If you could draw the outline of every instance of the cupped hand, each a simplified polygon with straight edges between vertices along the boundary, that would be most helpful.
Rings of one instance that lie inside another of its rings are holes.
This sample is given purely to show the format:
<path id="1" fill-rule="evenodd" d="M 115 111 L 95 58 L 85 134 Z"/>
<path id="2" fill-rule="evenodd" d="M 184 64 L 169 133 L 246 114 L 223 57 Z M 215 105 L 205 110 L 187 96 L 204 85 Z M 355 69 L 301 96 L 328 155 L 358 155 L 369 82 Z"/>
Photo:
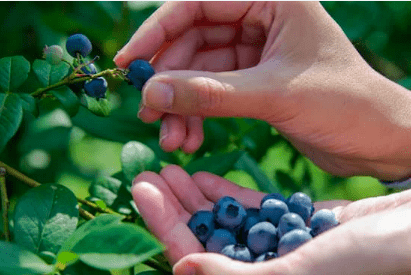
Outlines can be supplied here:
<path id="1" fill-rule="evenodd" d="M 160 144 L 165 151 L 171 151 L 181 148 L 188 153 L 196 151 L 204 141 L 202 122 L 204 117 L 248 117 L 267 121 L 291 141 L 294 146 L 324 170 L 339 176 L 368 175 L 385 180 L 396 180 L 411 175 L 411 147 L 408 143 L 411 135 L 411 113 L 407 111 L 411 106 L 411 97 L 409 91 L 383 77 L 371 68 L 361 57 L 341 29 L 318 2 L 166 2 L 138 29 L 129 42 L 115 57 L 116 65 L 126 68 L 131 61 L 138 58 L 150 60 L 158 73 L 147 82 L 143 89 L 142 102 L 139 117 L 147 123 L 161 118 Z"/>
<path id="2" fill-rule="evenodd" d="M 333 210 L 341 225 L 324 233 L 284 256 L 261 263 L 243 263 L 215 253 L 204 253 L 204 248 L 187 226 L 187 222 L 193 213 L 201 209 L 211 210 L 214 204 L 220 197 L 228 195 L 234 197 L 246 207 L 259 207 L 259 202 L 265 194 L 241 187 L 215 175 L 204 172 L 199 172 L 190 177 L 184 170 L 174 165 L 168 165 L 159 174 L 144 172 L 136 177 L 133 183 L 132 194 L 139 210 L 148 228 L 166 247 L 165 253 L 176 275 L 186 275 L 191 274 L 212 275 L 293 274 L 409 274 L 411 270 L 411 190 L 386 196 L 365 199 L 354 202 L 338 201 L 316 202 L 315 207 L 317 211 L 324 208 Z"/>

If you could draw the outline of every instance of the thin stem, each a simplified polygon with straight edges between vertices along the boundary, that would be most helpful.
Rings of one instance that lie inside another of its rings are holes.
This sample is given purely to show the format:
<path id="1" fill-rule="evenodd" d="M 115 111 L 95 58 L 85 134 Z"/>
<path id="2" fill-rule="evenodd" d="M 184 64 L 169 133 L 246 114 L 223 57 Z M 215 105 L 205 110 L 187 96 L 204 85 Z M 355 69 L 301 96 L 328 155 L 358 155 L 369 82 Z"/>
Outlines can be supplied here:
<path id="1" fill-rule="evenodd" d="M 56 83 L 46 87 L 42 88 L 40 88 L 30 94 L 31 96 L 36 97 L 40 97 L 46 92 L 51 90 L 65 85 L 72 84 L 89 80 L 99 77 L 107 75 L 109 75 L 113 77 L 122 75 L 120 74 L 119 74 L 122 70 L 118 68 L 114 68 L 116 69 L 108 69 L 95 74 L 82 77 L 76 77 L 76 76 L 75 72 L 68 77 Z"/>
<path id="2" fill-rule="evenodd" d="M 27 185 L 31 187 L 36 187 L 41 185 L 40 183 L 32 179 L 15 169 L 0 161 L 0 167 L 4 167 L 6 170 L 7 174 L 8 174 L 18 179 L 23 182 Z"/>
<path id="3" fill-rule="evenodd" d="M 160 270 L 167 274 L 172 274 L 172 272 L 170 268 L 151 258 L 143 262 L 146 265 L 155 269 Z"/>
<path id="4" fill-rule="evenodd" d="M 41 185 L 40 183 L 34 180 L 15 169 L 0 161 L 0 167 L 4 167 L 7 173 L 21 181 L 27 185 L 31 187 L 37 187 Z M 94 217 L 92 214 L 79 207 L 79 212 L 81 216 L 87 220 L 93 219 Z M 77 202 L 83 203 L 82 199 L 77 198 Z M 95 206 L 96 210 L 98 207 L 96 204 Z M 89 205 L 92 207 L 94 206 Z M 2 193 L 3 195 L 3 190 Z"/>
<path id="5" fill-rule="evenodd" d="M 2 204 L 3 224 L 5 240 L 9 242 L 11 240 L 10 236 L 9 225 L 8 214 L 9 206 L 9 202 L 7 194 L 6 181 L 5 177 L 6 175 L 6 170 L 4 167 L 0 167 L 0 182 L 1 200 Z"/>

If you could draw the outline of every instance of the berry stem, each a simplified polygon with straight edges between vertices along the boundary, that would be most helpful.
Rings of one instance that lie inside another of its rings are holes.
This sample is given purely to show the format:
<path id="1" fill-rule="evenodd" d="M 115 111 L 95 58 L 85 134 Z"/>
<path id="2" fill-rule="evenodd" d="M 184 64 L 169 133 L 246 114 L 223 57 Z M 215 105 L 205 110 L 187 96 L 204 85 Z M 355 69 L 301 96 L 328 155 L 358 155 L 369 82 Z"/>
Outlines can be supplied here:
<path id="1" fill-rule="evenodd" d="M 38 182 L 25 175 L 19 171 L 15 169 L 0 161 L 0 169 L 4 168 L 7 173 L 12 176 L 21 181 L 25 184 L 33 188 L 41 185 L 42 184 Z M 110 209 L 103 209 L 101 208 L 97 205 L 91 202 L 78 198 L 77 197 L 77 201 L 82 204 L 86 205 L 98 211 L 98 212 L 110 214 L 122 215 Z M 81 216 L 87 220 L 93 219 L 94 217 L 92 214 L 79 207 L 79 211 Z M 0 171 L 0 184 L 2 184 L 3 178 L 1 175 L 1 169 Z M 1 189 L 2 199 L 2 203 L 3 201 L 3 189 Z"/>
<path id="2" fill-rule="evenodd" d="M 6 242 L 7 241 L 8 243 L 11 239 L 10 236 L 9 223 L 8 214 L 9 206 L 9 202 L 7 194 L 6 181 L 6 169 L 2 166 L 0 166 L 0 185 L 1 199 L 2 205 L 1 203 L 2 208 L 3 226 L 3 230 Z"/>
<path id="3" fill-rule="evenodd" d="M 114 78 L 117 77 L 123 80 L 125 79 L 123 75 L 123 70 L 119 68 L 111 69 L 107 69 L 93 75 L 89 75 L 80 77 L 76 77 L 76 74 L 78 70 L 82 68 L 81 66 L 80 66 L 74 70 L 74 72 L 67 77 L 62 80 L 61 81 L 49 86 L 42 88 L 40 88 L 30 94 L 34 97 L 40 97 L 45 93 L 53 89 L 66 85 L 82 82 L 93 79 L 99 77 L 108 75 Z"/>

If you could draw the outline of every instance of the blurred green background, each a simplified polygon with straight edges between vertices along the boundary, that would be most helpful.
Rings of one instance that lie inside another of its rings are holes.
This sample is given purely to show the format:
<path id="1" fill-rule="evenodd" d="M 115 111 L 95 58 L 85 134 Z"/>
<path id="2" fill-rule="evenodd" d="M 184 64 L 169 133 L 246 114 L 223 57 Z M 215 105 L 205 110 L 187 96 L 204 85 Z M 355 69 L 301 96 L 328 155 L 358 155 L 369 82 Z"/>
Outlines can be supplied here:
<path id="1" fill-rule="evenodd" d="M 165 154 L 158 145 L 159 122 L 147 126 L 136 117 L 140 95 L 134 88 L 116 81 L 109 81 L 112 99 L 120 105 L 109 118 L 97 117 L 83 108 L 72 119 L 72 124 L 66 126 L 67 130 L 53 129 L 40 139 L 28 137 L 23 126 L 0 155 L 1 160 L 42 183 L 57 182 L 70 187 L 81 199 L 88 196 L 88 185 L 98 175 L 115 173 L 121 171 L 120 154 L 123 144 L 130 140 L 137 140 L 151 147 L 164 163 L 174 163 L 183 166 L 199 158 L 233 151 L 239 149 L 246 151 L 250 158 L 234 165 L 224 176 L 240 185 L 262 190 L 259 179 L 267 179 L 285 195 L 298 191 L 308 192 L 315 200 L 342 199 L 356 200 L 366 197 L 387 194 L 394 191 L 380 185 L 376 179 L 365 177 L 339 178 L 323 172 L 300 154 L 267 123 L 244 119 L 206 119 L 205 124 L 205 142 L 198 152 L 188 156 L 180 151 Z M 31 62 L 41 57 L 44 45 L 60 44 L 63 48 L 67 36 L 76 33 L 82 33 L 89 37 L 93 45 L 92 56 L 98 55 L 97 67 L 103 69 L 115 67 L 112 60 L 117 51 L 125 44 L 142 22 L 160 6 L 162 2 L 0 2 L 1 29 L 0 36 L 1 57 L 23 55 Z M 390 79 L 411 88 L 411 38 L 411 2 L 322 2 L 322 4 L 343 29 L 354 45 L 371 66 Z M 25 187 L 17 182 L 11 182 L 11 192 L 15 197 L 25 191 Z"/>

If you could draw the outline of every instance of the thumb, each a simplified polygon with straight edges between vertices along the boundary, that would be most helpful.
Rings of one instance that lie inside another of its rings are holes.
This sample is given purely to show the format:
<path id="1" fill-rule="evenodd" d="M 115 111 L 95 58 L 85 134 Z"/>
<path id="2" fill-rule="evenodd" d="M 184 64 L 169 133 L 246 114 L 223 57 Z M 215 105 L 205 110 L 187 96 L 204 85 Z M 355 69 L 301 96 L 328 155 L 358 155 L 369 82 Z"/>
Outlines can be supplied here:
<path id="1" fill-rule="evenodd" d="M 253 263 L 245 263 L 240 261 L 236 261 L 229 258 L 220 254 L 214 253 L 194 253 L 186 256 L 174 265 L 173 270 L 173 274 L 178 275 L 219 275 L 223 274 L 230 275 L 234 275 L 245 274 L 243 270 L 247 270 L 246 266 L 248 267 L 252 267 Z"/>
<path id="2" fill-rule="evenodd" d="M 258 66 L 250 69 L 228 72 L 215 73 L 213 72 L 191 71 L 168 71 L 156 74 L 145 85 L 142 92 L 144 105 L 158 111 L 183 115 L 197 116 L 240 117 L 247 117 L 261 119 L 265 119 L 275 108 L 274 104 L 278 104 L 278 95 L 284 85 L 281 85 L 281 81 L 277 81 L 272 77 L 270 73 L 262 73 Z"/>

